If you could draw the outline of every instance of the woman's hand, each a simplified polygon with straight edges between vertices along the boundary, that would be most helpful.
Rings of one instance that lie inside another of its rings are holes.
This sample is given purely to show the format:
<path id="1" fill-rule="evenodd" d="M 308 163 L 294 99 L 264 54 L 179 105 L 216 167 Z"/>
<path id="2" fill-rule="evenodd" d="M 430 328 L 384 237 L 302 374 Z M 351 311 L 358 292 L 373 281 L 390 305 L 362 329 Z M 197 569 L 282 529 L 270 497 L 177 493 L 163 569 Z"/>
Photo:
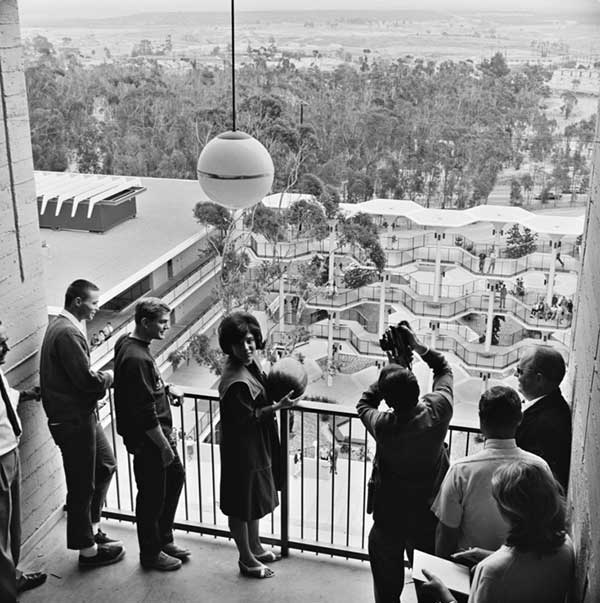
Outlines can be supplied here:
<path id="1" fill-rule="evenodd" d="M 474 565 L 478 563 L 490 555 L 493 552 L 482 548 L 477 547 L 473 547 L 462 551 L 460 551 L 451 555 L 452 560 L 467 565 Z"/>
<path id="2" fill-rule="evenodd" d="M 288 409 L 293 407 L 302 399 L 303 395 L 293 398 L 292 397 L 294 390 L 289 391 L 276 405 L 278 409 Z"/>
<path id="3" fill-rule="evenodd" d="M 455 598 L 449 590 L 439 578 L 423 568 L 422 572 L 428 581 L 423 584 L 421 588 L 425 593 L 433 599 L 441 602 L 442 603 L 449 603 L 455 601 Z"/>

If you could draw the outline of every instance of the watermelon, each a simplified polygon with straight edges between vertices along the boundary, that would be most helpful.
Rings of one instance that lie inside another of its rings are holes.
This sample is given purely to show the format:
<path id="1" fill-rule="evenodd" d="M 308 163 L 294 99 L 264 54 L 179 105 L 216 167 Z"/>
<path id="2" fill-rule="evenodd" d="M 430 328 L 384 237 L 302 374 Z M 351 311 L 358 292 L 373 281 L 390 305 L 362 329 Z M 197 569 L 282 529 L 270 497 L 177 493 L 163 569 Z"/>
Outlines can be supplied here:
<path id="1" fill-rule="evenodd" d="M 277 402 L 292 390 L 293 390 L 292 398 L 300 397 L 305 392 L 308 382 L 308 376 L 305 367 L 297 360 L 291 357 L 286 357 L 275 363 L 268 374 L 266 387 L 267 395 L 270 401 Z"/>

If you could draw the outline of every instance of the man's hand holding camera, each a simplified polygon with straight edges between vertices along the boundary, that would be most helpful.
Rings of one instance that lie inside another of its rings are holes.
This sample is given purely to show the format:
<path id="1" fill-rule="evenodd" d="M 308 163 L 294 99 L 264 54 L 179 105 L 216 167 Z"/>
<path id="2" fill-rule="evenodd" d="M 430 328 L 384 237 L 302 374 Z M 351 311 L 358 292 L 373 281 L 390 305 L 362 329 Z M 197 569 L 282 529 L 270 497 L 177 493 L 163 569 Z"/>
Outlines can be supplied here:
<path id="1" fill-rule="evenodd" d="M 429 349 L 419 341 L 407 321 L 402 321 L 397 325 L 388 327 L 380 340 L 381 349 L 386 352 L 389 362 L 401 365 L 406 368 L 410 368 L 412 362 L 413 350 L 423 356 Z"/>

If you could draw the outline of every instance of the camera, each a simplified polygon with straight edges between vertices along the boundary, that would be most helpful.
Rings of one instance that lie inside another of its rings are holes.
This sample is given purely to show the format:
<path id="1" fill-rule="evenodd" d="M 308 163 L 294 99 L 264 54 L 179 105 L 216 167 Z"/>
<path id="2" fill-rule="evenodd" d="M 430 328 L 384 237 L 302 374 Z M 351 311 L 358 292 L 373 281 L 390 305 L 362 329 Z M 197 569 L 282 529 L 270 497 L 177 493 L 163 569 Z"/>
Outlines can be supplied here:
<path id="1" fill-rule="evenodd" d="M 405 327 L 410 328 L 409 323 L 405 320 L 398 323 L 387 328 L 379 341 L 381 349 L 386 352 L 389 361 L 404 366 L 406 369 L 411 367 L 413 357 L 412 348 L 407 340 L 404 332 L 401 327 Z"/>

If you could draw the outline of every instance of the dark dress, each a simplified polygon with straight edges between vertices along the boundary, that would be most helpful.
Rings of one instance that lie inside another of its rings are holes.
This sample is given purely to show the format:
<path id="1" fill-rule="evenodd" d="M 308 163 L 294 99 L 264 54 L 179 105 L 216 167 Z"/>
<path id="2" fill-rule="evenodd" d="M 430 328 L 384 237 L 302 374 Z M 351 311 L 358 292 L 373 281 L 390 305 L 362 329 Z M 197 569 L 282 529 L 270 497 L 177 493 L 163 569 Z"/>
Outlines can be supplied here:
<path id="1" fill-rule="evenodd" d="M 254 411 L 258 408 L 270 405 L 265 392 L 265 375 L 255 362 L 247 367 L 229 358 L 219 385 L 221 438 L 220 447 L 221 460 L 220 509 L 226 515 L 245 521 L 259 519 L 274 510 L 279 504 L 277 492 L 280 487 L 280 473 L 281 454 L 275 413 L 263 413 L 258 420 Z"/>

